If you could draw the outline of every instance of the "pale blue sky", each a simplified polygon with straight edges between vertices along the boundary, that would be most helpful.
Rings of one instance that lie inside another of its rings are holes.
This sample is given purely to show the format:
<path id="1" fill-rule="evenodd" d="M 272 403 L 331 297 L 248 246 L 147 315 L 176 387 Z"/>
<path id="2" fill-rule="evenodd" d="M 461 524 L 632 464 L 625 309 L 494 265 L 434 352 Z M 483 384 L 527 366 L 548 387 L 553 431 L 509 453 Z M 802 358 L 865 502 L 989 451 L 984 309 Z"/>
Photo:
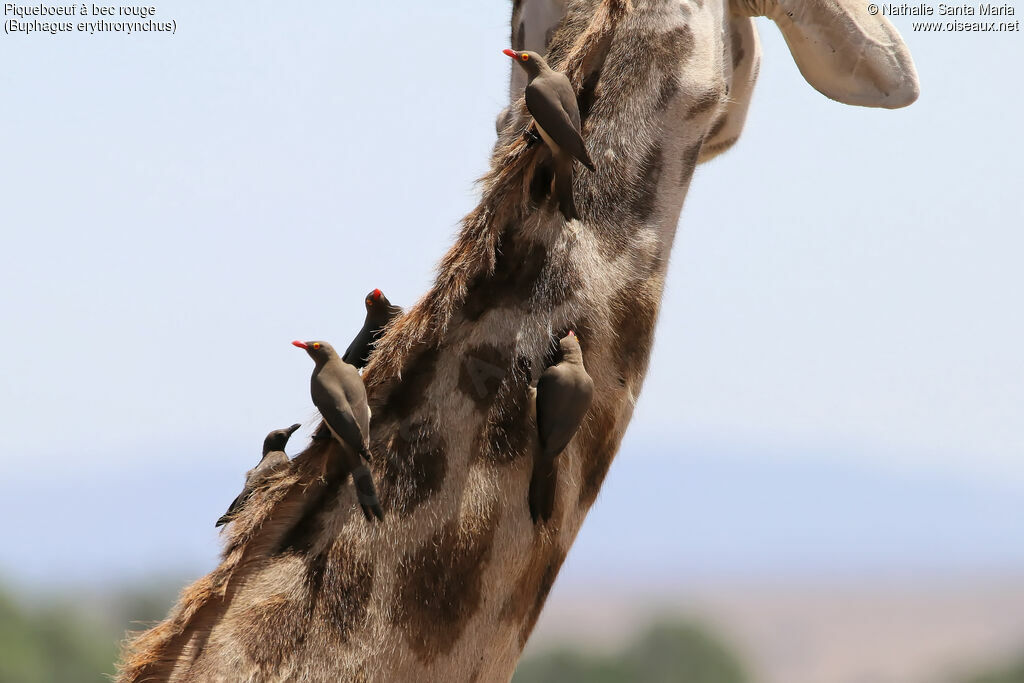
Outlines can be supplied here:
<path id="1" fill-rule="evenodd" d="M 226 503 L 268 430 L 314 415 L 307 393 L 308 361 L 287 344 L 293 338 L 321 337 L 346 343 L 362 321 L 362 294 L 379 286 L 397 303 L 410 304 L 426 289 L 460 219 L 477 201 L 474 180 L 484 172 L 507 85 L 508 5 L 475 2 L 363 4 L 313 2 L 305 12 L 280 12 L 280 3 L 168 3 L 158 8 L 178 21 L 177 36 L 0 36 L 2 250 L 8 257 L 0 276 L 5 334 L 0 337 L 0 410 L 6 447 L 1 456 L 9 485 L 59 479 L 70 488 L 58 501 L 40 492 L 50 515 L 71 515 L 98 492 L 72 488 L 78 475 L 94 481 L 180 468 L 220 478 Z M 731 152 L 698 170 L 681 219 L 649 379 L 616 471 L 649 452 L 712 443 L 749 453 L 875 468 L 910 478 L 959 477 L 1024 493 L 1024 267 L 1020 72 L 1024 35 L 913 34 L 909 21 L 897 21 L 919 67 L 922 95 L 914 106 L 900 112 L 851 108 L 827 100 L 802 80 L 773 24 L 761 21 L 764 63 L 744 136 Z"/>

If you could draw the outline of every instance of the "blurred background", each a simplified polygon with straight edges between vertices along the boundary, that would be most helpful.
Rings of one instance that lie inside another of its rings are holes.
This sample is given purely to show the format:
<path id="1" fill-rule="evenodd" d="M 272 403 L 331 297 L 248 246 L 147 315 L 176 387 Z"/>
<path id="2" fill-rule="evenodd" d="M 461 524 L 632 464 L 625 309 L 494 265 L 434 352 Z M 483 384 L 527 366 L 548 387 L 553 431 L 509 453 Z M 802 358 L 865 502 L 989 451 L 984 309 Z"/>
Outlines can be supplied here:
<path id="1" fill-rule="evenodd" d="M 1024 271 L 1020 65 L 1022 34 L 915 34 L 908 18 L 896 20 L 920 70 L 922 98 L 905 111 L 858 110 L 827 100 L 803 81 L 774 25 L 762 19 L 763 67 L 745 133 L 733 151 L 698 169 L 681 220 L 649 376 L 629 434 L 548 602 L 515 681 L 686 681 L 690 683 L 1006 683 L 1024 681 Z M 364 293 L 380 286 L 395 303 L 410 305 L 425 289 L 462 216 L 474 205 L 507 89 L 508 3 L 309 3 L 298 9 L 264 1 L 179 2 L 159 5 L 157 19 L 176 19 L 177 35 L 0 35 L 2 250 L 0 364 L 0 525 L 0 682 L 104 681 L 124 631 L 163 617 L 181 586 L 215 566 L 219 547 L 213 523 L 236 494 L 268 430 L 305 420 L 290 450 L 300 450 L 312 424 L 307 359 L 287 344 L 293 338 L 349 339 L 362 322 Z"/>

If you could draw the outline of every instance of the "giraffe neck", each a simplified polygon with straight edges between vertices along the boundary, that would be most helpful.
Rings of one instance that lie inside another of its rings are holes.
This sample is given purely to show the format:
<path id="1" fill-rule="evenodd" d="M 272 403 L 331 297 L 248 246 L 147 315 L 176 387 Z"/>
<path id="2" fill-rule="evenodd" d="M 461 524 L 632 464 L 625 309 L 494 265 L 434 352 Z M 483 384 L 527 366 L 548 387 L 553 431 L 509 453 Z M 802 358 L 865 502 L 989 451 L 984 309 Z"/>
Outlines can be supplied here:
<path id="1" fill-rule="evenodd" d="M 565 224 L 549 194 L 550 160 L 539 146 L 527 147 L 520 134 L 529 117 L 521 106 L 499 141 L 480 205 L 465 221 L 461 236 L 443 260 L 435 287 L 383 335 L 364 376 L 373 413 L 371 465 L 388 518 L 380 525 L 365 524 L 333 441 L 316 442 L 276 478 L 231 529 L 222 565 L 186 592 L 175 613 L 136 647 L 123 682 L 165 673 L 168 680 L 508 680 L 564 559 L 599 490 L 624 433 L 645 376 L 676 224 L 700 148 L 718 110 L 703 103 L 723 94 L 723 4 L 715 2 L 678 2 L 576 0 L 552 42 L 549 57 L 579 88 L 584 138 L 598 171 L 577 176 L 575 190 L 583 221 Z M 526 503 L 533 454 L 539 447 L 528 388 L 550 362 L 554 341 L 575 329 L 594 385 L 593 405 L 576 437 L 560 457 L 561 476 L 551 523 L 535 528 Z"/>

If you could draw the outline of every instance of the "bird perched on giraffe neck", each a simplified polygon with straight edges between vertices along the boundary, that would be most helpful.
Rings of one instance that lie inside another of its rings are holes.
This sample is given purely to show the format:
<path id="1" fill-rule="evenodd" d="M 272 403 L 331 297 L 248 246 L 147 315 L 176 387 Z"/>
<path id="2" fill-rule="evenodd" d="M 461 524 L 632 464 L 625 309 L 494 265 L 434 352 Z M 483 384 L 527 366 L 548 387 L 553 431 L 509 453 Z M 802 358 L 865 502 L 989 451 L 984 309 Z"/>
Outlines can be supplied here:
<path id="1" fill-rule="evenodd" d="M 394 318 L 403 313 L 402 308 L 391 304 L 387 298 L 380 289 L 375 289 L 365 296 L 366 317 L 363 326 L 348 347 L 341 359 L 360 370 L 365 366 L 376 342 L 382 334 L 385 326 Z"/>
<path id="2" fill-rule="evenodd" d="M 527 108 L 534 120 L 538 132 L 552 153 L 554 164 L 554 193 L 558 200 L 559 208 L 566 220 L 579 219 L 573 193 L 573 159 L 577 160 L 593 172 L 595 167 L 589 156 L 581 134 L 581 121 L 576 94 L 568 78 L 564 73 L 553 70 L 542 56 L 535 52 L 506 49 L 504 53 L 515 60 L 528 74 L 528 83 L 525 90 L 525 101 Z"/>
<path id="3" fill-rule="evenodd" d="M 265 438 L 263 446 L 262 457 L 257 466 L 246 473 L 246 479 L 242 492 L 234 499 L 225 513 L 217 521 L 215 526 L 220 527 L 232 521 L 251 496 L 254 490 L 267 480 L 274 473 L 284 468 L 290 461 L 284 450 L 290 437 L 302 425 L 294 423 L 291 427 L 270 432 Z"/>
<path id="4" fill-rule="evenodd" d="M 540 449 L 535 458 L 529 492 L 529 508 L 534 522 L 545 522 L 552 517 L 557 486 L 558 457 L 569 444 L 578 430 L 591 405 L 593 397 L 593 381 L 585 369 L 582 352 L 578 338 L 570 330 L 567 335 L 559 341 L 560 360 L 542 373 L 536 389 L 536 414 L 540 445 Z"/>
<path id="5" fill-rule="evenodd" d="M 369 462 L 370 456 L 367 446 L 369 433 L 370 415 L 365 387 L 355 367 L 343 361 L 329 343 L 322 341 L 293 341 L 293 345 L 306 351 L 315 364 L 311 379 L 311 397 L 332 436 L 341 444 L 345 453 L 352 456 L 351 470 L 359 502 L 366 518 L 371 520 L 371 514 L 383 520 L 383 511 L 380 505 L 371 473 L 359 457 Z"/>

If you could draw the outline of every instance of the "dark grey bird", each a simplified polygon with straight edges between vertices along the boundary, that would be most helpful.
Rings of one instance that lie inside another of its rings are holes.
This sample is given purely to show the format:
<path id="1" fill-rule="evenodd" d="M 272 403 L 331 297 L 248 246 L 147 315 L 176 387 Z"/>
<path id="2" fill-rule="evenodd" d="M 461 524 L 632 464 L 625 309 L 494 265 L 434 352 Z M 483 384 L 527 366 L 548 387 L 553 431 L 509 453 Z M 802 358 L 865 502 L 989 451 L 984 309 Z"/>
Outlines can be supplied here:
<path id="1" fill-rule="evenodd" d="M 220 527 L 232 521 L 258 486 L 263 483 L 275 472 L 281 469 L 289 463 L 289 459 L 284 450 L 290 437 L 301 425 L 295 424 L 288 428 L 272 431 L 266 436 L 263 446 L 262 457 L 257 466 L 246 473 L 246 479 L 242 492 L 234 499 L 225 513 L 217 521 L 215 526 Z"/>
<path id="2" fill-rule="evenodd" d="M 525 103 L 534 120 L 538 132 L 551 151 L 554 162 L 554 192 L 558 201 L 560 210 L 567 220 L 579 218 L 573 195 L 573 159 L 577 160 L 593 172 L 595 168 L 589 156 L 581 134 L 581 121 L 576 94 L 568 78 L 564 73 L 553 70 L 542 56 L 535 52 L 506 49 L 504 53 L 515 60 L 528 73 L 528 84 L 525 90 Z"/>
<path id="3" fill-rule="evenodd" d="M 370 413 L 364 384 L 355 367 L 343 361 L 331 345 L 323 341 L 292 341 L 295 346 L 304 349 L 316 364 L 311 377 L 311 397 L 330 432 L 346 449 L 368 461 L 370 456 L 367 446 L 370 420 Z M 357 460 L 351 469 L 359 501 L 365 516 L 370 519 L 371 513 L 379 519 L 383 519 L 383 511 L 378 500 L 372 477 L 367 467 Z"/>
<path id="4" fill-rule="evenodd" d="M 547 521 L 552 515 L 557 483 L 558 457 L 570 443 L 580 426 L 591 405 L 593 397 L 593 381 L 585 369 L 582 352 L 577 338 L 571 330 L 559 343 L 561 359 L 542 373 L 536 389 L 536 416 L 539 435 L 540 449 L 535 458 L 529 493 L 529 504 L 531 515 L 535 523 Z"/>
<path id="5" fill-rule="evenodd" d="M 391 304 L 387 298 L 380 289 L 375 289 L 365 297 L 366 317 L 363 326 L 351 343 L 342 357 L 343 361 L 359 369 L 366 365 L 373 347 L 382 334 L 384 327 L 395 317 L 402 314 L 402 308 Z"/>

